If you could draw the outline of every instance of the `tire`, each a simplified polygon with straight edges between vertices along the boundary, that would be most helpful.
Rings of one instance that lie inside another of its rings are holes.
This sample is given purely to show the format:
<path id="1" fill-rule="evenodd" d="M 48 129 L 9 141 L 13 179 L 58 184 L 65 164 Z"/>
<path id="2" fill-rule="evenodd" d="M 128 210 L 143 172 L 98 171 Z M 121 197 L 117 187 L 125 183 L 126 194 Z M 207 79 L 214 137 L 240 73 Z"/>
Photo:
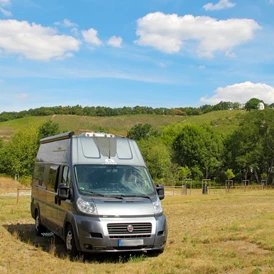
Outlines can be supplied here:
<path id="1" fill-rule="evenodd" d="M 69 224 L 66 230 L 65 242 L 66 248 L 68 254 L 72 260 L 77 259 L 79 255 L 79 253 L 76 246 L 75 238 L 73 230 L 71 224 Z"/>
<path id="2" fill-rule="evenodd" d="M 41 220 L 40 216 L 39 211 L 37 211 L 35 217 L 35 232 L 37 236 L 41 236 L 42 233 L 46 231 L 46 228 L 41 224 Z"/>

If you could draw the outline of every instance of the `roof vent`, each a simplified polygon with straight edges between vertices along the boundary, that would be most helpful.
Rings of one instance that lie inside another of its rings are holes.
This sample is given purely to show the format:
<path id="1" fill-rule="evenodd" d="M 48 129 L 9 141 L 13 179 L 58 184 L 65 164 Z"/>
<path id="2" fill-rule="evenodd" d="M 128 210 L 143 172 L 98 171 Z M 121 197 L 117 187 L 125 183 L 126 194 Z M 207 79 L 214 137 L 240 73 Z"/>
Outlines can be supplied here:
<path id="1" fill-rule="evenodd" d="M 91 137 L 102 137 L 113 138 L 116 136 L 113 134 L 101 132 L 84 132 L 86 133 L 81 133 L 80 136 Z"/>

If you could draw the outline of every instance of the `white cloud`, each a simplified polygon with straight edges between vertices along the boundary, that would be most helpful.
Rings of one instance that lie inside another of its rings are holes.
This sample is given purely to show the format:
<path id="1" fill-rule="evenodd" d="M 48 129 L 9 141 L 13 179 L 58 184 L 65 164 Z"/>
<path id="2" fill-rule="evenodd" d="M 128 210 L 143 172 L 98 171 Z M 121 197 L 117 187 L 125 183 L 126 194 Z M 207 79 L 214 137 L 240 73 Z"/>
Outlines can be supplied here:
<path id="1" fill-rule="evenodd" d="M 269 0 L 270 5 L 271 4 L 274 4 L 274 0 Z"/>
<path id="2" fill-rule="evenodd" d="M 82 35 L 83 35 L 85 41 L 89 44 L 97 46 L 101 46 L 102 44 L 101 40 L 97 37 L 98 30 L 97 32 L 95 29 L 91 28 L 88 30 L 86 30 L 82 31 Z"/>
<path id="3" fill-rule="evenodd" d="M 3 52 L 7 54 L 19 54 L 23 56 L 28 59 L 40 60 L 61 59 L 72 56 L 72 51 L 78 51 L 79 49 L 80 43 L 81 42 L 70 36 L 64 35 L 57 35 L 55 29 L 48 27 L 44 27 L 40 25 L 34 23 L 30 24 L 26 21 L 8 20 L 0 20 L 0 49 L 3 49 Z"/>
<path id="4" fill-rule="evenodd" d="M 0 8 L 0 12 L 6 17 L 11 17 L 12 15 L 13 14 L 9 11 L 1 7 Z"/>
<path id="5" fill-rule="evenodd" d="M 122 41 L 122 39 L 119 35 L 119 37 L 115 36 L 113 36 L 108 40 L 107 44 L 113 47 L 121 47 L 123 39 Z"/>
<path id="6" fill-rule="evenodd" d="M 1 13 L 6 17 L 11 17 L 12 15 L 12 13 L 5 8 L 5 9 L 3 8 L 9 6 L 10 4 L 10 0 L 0 0 L 0 13 Z"/>
<path id="7" fill-rule="evenodd" d="M 215 5 L 212 3 L 208 3 L 202 7 L 206 10 L 220 10 L 228 8 L 231 8 L 235 6 L 237 4 L 230 2 L 228 1 L 230 0 L 221 0 L 216 4 Z"/>
<path id="8" fill-rule="evenodd" d="M 134 42 L 137 44 L 143 46 L 150 46 L 160 51 L 171 54 L 180 52 L 182 48 L 194 50 L 193 48 L 200 57 L 212 58 L 216 52 L 229 52 L 235 47 L 253 38 L 255 31 L 261 29 L 258 23 L 252 19 L 237 19 L 219 20 L 206 16 L 200 16 L 186 15 L 181 17 L 176 14 L 165 14 L 161 12 L 154 12 L 156 13 L 151 13 L 137 20 L 137 29 L 136 33 L 140 38 Z"/>
<path id="9" fill-rule="evenodd" d="M 65 19 L 61 22 L 55 22 L 54 25 L 66 27 L 71 28 L 79 27 L 78 26 L 76 23 L 74 23 L 67 19 Z"/>
<path id="10" fill-rule="evenodd" d="M 6 6 L 10 5 L 10 0 L 0 0 L 0 6 Z"/>
<path id="11" fill-rule="evenodd" d="M 270 104 L 274 102 L 274 87 L 266 84 L 260 83 L 245 82 L 241 83 L 225 86 L 227 87 L 220 87 L 215 90 L 213 96 L 209 98 L 205 97 L 200 98 L 200 103 L 207 103 L 215 105 L 222 101 L 230 102 L 234 102 L 245 103 L 252 98 L 257 98 L 264 101 L 266 103 Z"/>
<path id="12" fill-rule="evenodd" d="M 28 98 L 30 96 L 26 93 L 22 93 L 20 94 L 16 94 L 16 99 L 18 99 L 23 100 Z"/>

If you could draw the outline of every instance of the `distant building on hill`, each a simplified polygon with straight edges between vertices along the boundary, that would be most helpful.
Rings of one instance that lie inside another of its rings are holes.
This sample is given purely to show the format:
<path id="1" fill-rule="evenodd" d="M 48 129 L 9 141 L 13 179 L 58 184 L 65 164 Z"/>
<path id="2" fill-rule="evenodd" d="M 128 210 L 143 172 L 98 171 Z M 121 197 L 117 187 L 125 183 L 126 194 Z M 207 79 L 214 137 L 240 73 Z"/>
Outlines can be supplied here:
<path id="1" fill-rule="evenodd" d="M 258 110 L 264 110 L 265 107 L 263 102 L 259 102 L 259 104 L 257 106 Z"/>

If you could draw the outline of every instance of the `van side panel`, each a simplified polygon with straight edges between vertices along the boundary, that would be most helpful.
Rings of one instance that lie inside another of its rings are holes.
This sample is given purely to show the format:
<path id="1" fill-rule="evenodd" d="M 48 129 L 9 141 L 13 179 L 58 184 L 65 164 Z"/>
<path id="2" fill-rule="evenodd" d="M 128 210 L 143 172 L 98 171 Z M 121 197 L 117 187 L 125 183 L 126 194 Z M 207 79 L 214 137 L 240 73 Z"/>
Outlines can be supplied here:
<path id="1" fill-rule="evenodd" d="M 50 142 L 41 144 L 38 151 L 35 164 L 32 185 L 32 193 L 31 212 L 33 218 L 35 218 L 35 210 L 39 210 L 40 217 L 41 223 L 53 232 L 58 234 L 59 229 L 56 223 L 59 217 L 59 209 L 58 200 L 56 199 L 59 176 L 59 171 L 62 165 L 70 165 L 71 161 L 70 152 L 71 139 L 66 139 L 64 140 L 58 140 L 54 142 Z"/>

